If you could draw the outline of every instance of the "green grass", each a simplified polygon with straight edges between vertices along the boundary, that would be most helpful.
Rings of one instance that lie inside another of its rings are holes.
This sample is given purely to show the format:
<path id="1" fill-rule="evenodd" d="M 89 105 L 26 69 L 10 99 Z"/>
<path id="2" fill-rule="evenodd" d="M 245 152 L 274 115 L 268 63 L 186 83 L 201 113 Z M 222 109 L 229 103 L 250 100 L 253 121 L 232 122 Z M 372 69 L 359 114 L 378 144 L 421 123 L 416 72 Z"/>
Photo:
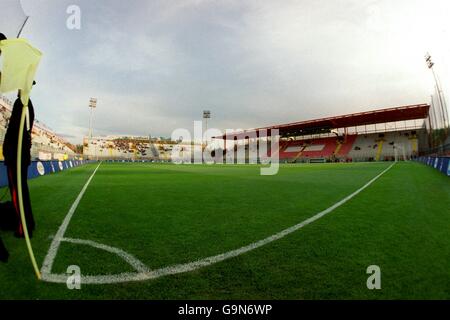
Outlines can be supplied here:
<path id="1" fill-rule="evenodd" d="M 55 284 L 36 281 L 28 258 L 24 241 L 17 240 L 10 233 L 0 233 L 11 254 L 10 263 L 0 265 L 0 299 L 104 299 L 108 298 L 159 299 L 352 299 L 450 299 L 450 180 L 435 170 L 418 163 L 398 163 L 377 181 L 354 198 L 328 215 L 284 238 L 242 255 L 196 271 L 139 282 L 103 285 L 83 285 L 81 290 L 68 290 L 64 284 Z M 235 166 L 169 165 L 134 163 L 104 164 L 97 172 L 75 213 L 66 233 L 67 237 L 86 239 L 120 248 L 135 256 L 152 269 L 193 261 L 241 247 L 271 235 L 295 224 L 330 206 L 359 188 L 387 167 L 389 163 L 282 165 L 277 176 L 260 176 L 258 166 Z M 37 227 L 33 241 L 38 263 L 42 263 L 51 241 L 68 210 L 96 166 L 92 164 L 32 180 L 30 186 Z M 88 246 L 62 243 L 52 271 L 63 274 L 70 264 L 79 265 L 83 274 L 110 274 L 133 271 L 128 265 L 115 255 Z M 373 264 L 380 265 L 382 274 L 382 290 L 371 291 L 366 288 L 366 267 Z"/>

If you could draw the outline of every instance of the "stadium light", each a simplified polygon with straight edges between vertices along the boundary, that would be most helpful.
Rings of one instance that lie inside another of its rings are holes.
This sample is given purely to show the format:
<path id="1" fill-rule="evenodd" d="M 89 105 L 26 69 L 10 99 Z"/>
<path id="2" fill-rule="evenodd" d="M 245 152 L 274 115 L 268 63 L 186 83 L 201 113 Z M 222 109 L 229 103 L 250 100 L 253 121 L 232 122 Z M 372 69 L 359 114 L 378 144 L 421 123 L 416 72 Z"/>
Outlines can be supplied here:
<path id="1" fill-rule="evenodd" d="M 92 139 L 92 128 L 93 120 L 92 122 L 93 114 L 93 109 L 96 108 L 97 102 L 97 98 L 90 98 L 89 104 L 90 112 L 89 129 L 89 138 Z"/>
<path id="2" fill-rule="evenodd" d="M 435 82 L 435 84 L 438 96 L 440 108 L 442 113 L 442 118 L 445 130 L 446 129 L 447 130 L 449 125 L 448 120 L 448 113 L 446 105 L 444 100 L 442 96 L 442 91 L 436 74 L 433 67 L 434 66 L 434 62 L 432 60 L 431 56 L 428 52 L 425 56 L 425 60 L 427 64 L 427 66 L 432 72 Z"/>
<path id="3" fill-rule="evenodd" d="M 208 110 L 204 110 L 203 113 L 203 118 L 205 121 L 205 133 L 207 130 L 207 125 L 208 119 L 212 118 L 211 117 L 211 112 Z"/>

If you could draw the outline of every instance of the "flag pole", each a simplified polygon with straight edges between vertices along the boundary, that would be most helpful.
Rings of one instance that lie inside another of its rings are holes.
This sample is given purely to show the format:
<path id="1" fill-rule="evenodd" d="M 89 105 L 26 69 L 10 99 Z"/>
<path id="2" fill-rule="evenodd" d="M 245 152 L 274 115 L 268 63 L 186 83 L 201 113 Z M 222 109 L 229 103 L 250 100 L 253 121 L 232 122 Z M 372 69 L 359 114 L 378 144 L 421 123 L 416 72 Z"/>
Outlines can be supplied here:
<path id="1" fill-rule="evenodd" d="M 28 102 L 26 105 L 23 105 L 20 122 L 18 141 L 17 158 L 17 176 L 18 198 L 19 204 L 20 216 L 25 238 L 28 251 L 35 273 L 38 280 L 41 280 L 41 274 L 37 265 L 28 232 L 24 210 L 22 188 L 22 174 L 21 165 L 22 151 L 23 133 L 28 106 Z"/>
<path id="2" fill-rule="evenodd" d="M 19 38 L 23 30 L 23 29 L 29 18 L 29 16 L 27 16 L 18 33 L 17 38 Z"/>

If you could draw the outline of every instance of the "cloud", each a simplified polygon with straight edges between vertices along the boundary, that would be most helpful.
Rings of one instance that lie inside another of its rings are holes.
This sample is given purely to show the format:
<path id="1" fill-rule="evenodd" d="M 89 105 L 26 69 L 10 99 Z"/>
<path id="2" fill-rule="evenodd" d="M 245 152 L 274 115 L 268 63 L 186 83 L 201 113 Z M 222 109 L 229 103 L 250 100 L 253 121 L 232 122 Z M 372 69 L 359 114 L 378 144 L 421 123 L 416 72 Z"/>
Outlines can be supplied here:
<path id="1" fill-rule="evenodd" d="M 93 43 L 84 53 L 80 61 L 88 67 L 103 68 L 112 73 L 120 73 L 125 76 L 135 73 L 150 73 L 155 76 L 166 76 L 170 75 L 180 62 L 180 58 L 175 55 L 174 47 L 170 40 L 164 37 L 154 38 L 148 36 L 144 34 L 132 35 L 119 30 L 111 30 L 104 36 L 100 36 L 94 39 Z"/>
<path id="2" fill-rule="evenodd" d="M 59 1 L 28 2 L 24 6 L 32 17 L 27 34 L 45 53 L 38 77 L 38 85 L 33 93 L 38 117 L 57 131 L 77 136 L 80 142 L 87 129 L 89 113 L 87 102 L 91 96 L 99 98 L 99 106 L 95 112 L 95 128 L 97 133 L 170 135 L 173 129 L 192 126 L 192 121 L 201 119 L 202 109 L 210 109 L 213 115 L 209 125 L 221 128 L 254 127 L 368 110 L 379 107 L 427 102 L 433 89 L 433 79 L 422 58 L 427 50 L 432 54 L 445 91 L 450 90 L 450 44 L 447 40 L 450 24 L 446 17 L 450 4 L 445 0 L 426 1 L 422 0 L 375 1 L 369 0 L 325 1 L 286 0 L 281 2 L 264 0 L 232 1 L 192 0 L 182 1 L 75 1 L 82 8 L 82 30 L 76 32 L 65 29 L 65 6 L 74 1 Z"/>

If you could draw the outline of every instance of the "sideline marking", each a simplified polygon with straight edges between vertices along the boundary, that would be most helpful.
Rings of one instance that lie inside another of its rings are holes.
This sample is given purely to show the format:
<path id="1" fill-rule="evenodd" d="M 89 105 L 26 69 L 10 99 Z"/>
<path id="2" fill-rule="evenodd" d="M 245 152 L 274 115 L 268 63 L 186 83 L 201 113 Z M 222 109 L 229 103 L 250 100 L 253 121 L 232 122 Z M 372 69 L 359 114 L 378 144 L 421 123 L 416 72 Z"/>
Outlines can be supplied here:
<path id="1" fill-rule="evenodd" d="M 99 249 L 118 255 L 120 257 L 133 267 L 136 271 L 141 272 L 149 272 L 149 270 L 146 265 L 145 265 L 140 261 L 130 254 L 129 254 L 121 249 L 114 247 L 102 244 L 91 240 L 87 240 L 71 238 L 63 238 L 59 241 L 64 242 L 86 245 Z"/>
<path id="2" fill-rule="evenodd" d="M 328 208 L 301 222 L 264 239 L 255 242 L 243 247 L 220 254 L 201 259 L 193 262 L 169 266 L 154 270 L 150 270 L 136 273 L 122 273 L 113 275 L 109 275 L 81 276 L 81 284 L 107 284 L 148 280 L 170 275 L 193 271 L 197 269 L 211 265 L 248 252 L 280 239 L 321 218 L 347 202 L 369 186 L 394 166 L 397 163 L 395 162 L 361 187 L 349 195 Z M 42 272 L 42 280 L 49 282 L 60 283 L 66 283 L 67 279 L 67 274 L 51 274 L 50 270 L 46 273 Z M 86 244 L 90 245 L 87 240 L 71 239 L 72 240 L 82 241 Z M 61 238 L 58 242 L 58 246 L 65 239 Z M 67 222 L 67 216 L 63 223 Z M 70 220 L 68 219 L 65 229 Z M 56 254 L 57 247 L 54 255 L 53 260 Z M 123 252 L 121 249 L 113 248 Z"/>
<path id="3" fill-rule="evenodd" d="M 72 205 L 53 239 L 42 266 L 41 269 L 41 273 L 46 274 L 51 273 L 52 266 L 61 242 L 62 237 L 63 238 L 69 223 L 75 211 L 85 192 L 87 188 L 94 176 L 101 164 L 100 162 L 84 186 L 77 197 Z"/>

